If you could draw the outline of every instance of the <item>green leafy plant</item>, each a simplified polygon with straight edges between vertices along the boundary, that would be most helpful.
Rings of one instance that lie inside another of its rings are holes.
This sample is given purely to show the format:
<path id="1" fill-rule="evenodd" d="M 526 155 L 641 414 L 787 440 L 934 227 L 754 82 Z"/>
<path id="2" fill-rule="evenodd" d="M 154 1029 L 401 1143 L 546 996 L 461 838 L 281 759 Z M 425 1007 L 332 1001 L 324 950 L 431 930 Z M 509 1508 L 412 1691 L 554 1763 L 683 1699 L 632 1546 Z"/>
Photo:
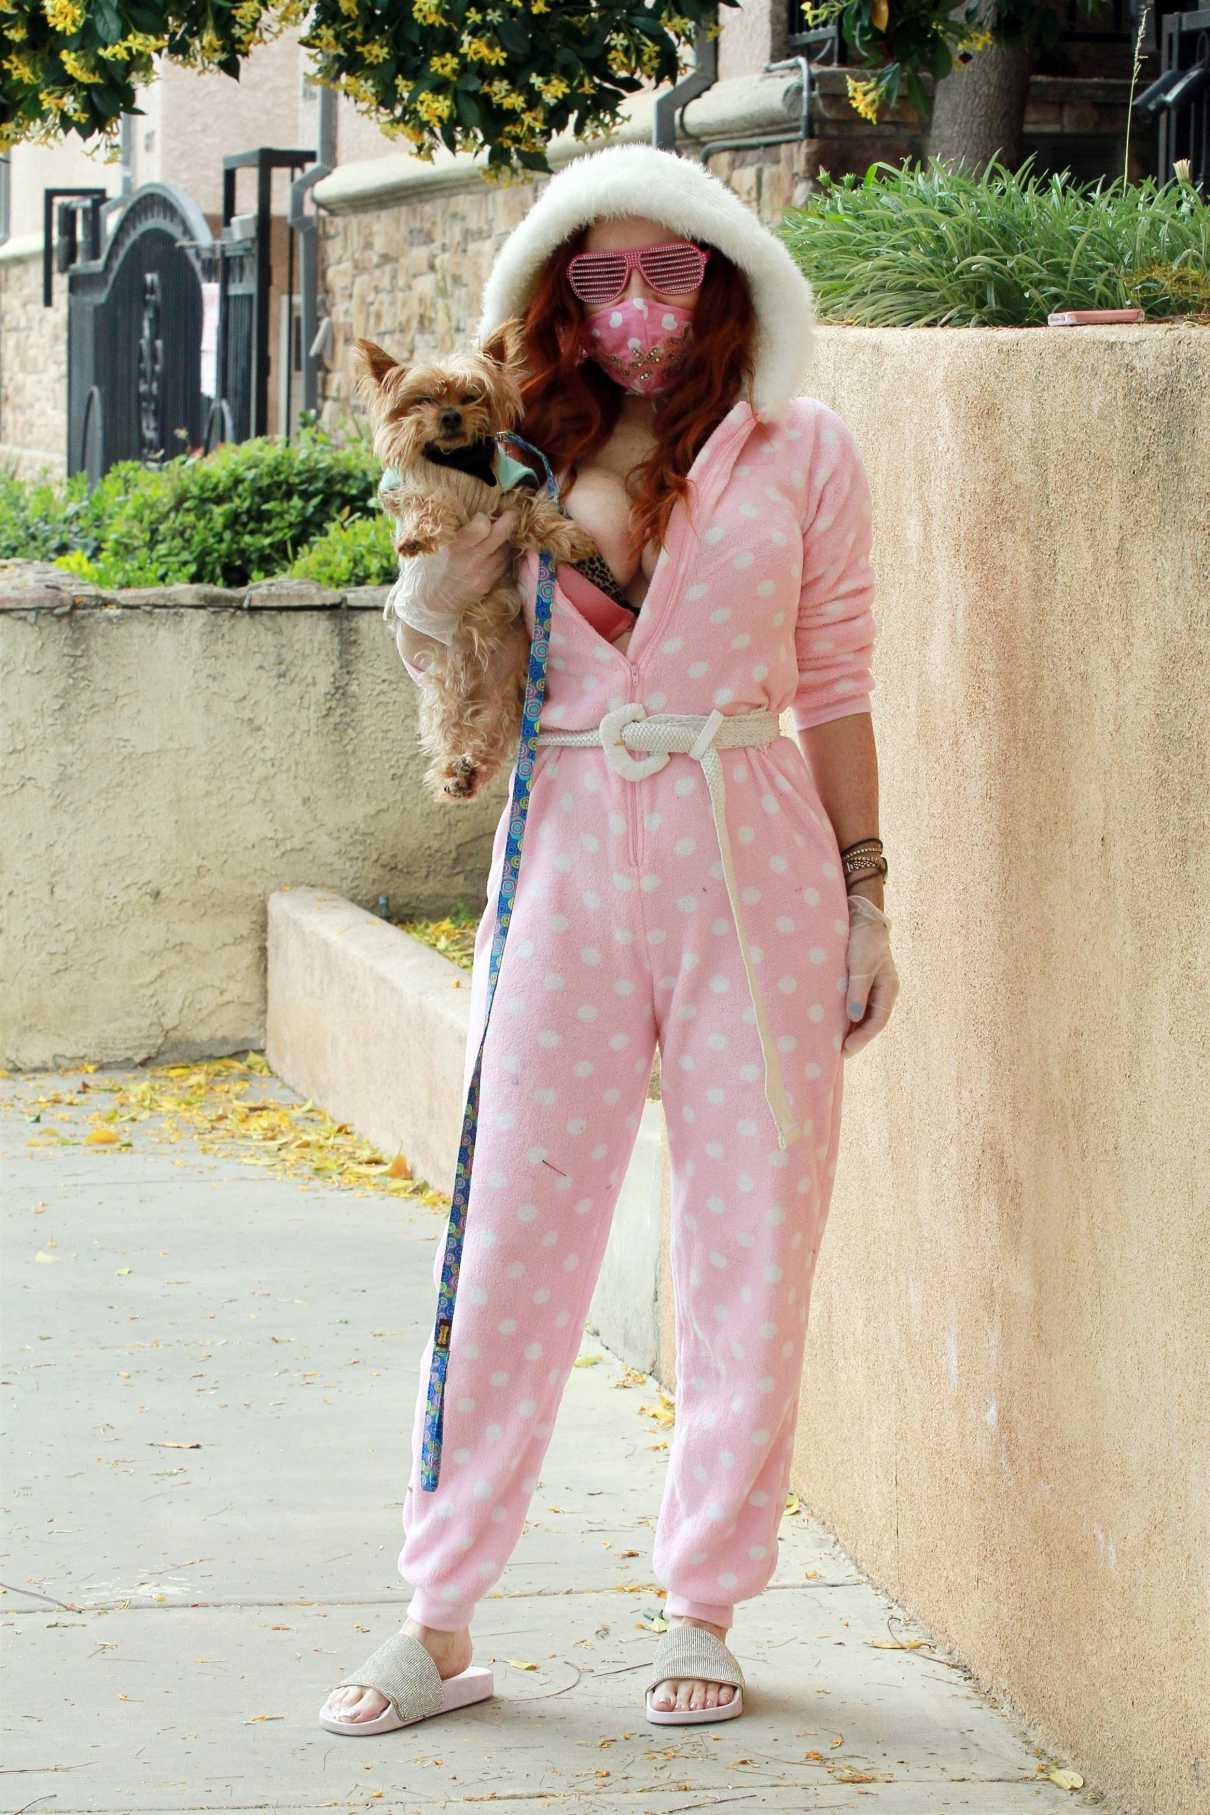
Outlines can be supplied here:
<path id="1" fill-rule="evenodd" d="M 96 541 L 91 529 L 86 480 L 82 474 L 63 484 L 50 480 L 23 480 L 12 472 L 0 473 L 0 557 L 52 561 L 65 552 L 81 547 L 87 554 L 96 550 Z"/>
<path id="2" fill-rule="evenodd" d="M 380 514 L 376 516 L 342 517 L 328 526 L 326 531 L 309 544 L 295 560 L 290 570 L 292 576 L 310 580 L 337 590 L 360 586 L 389 585 L 396 579 L 398 559 L 393 545 L 390 520 Z"/>
<path id="3" fill-rule="evenodd" d="M 316 429 L 304 429 L 293 442 L 270 437 L 227 445 L 204 457 L 181 456 L 156 469 L 132 461 L 115 464 L 89 496 L 80 475 L 61 486 L 24 487 L 14 479 L 0 484 L 0 553 L 26 558 L 53 559 L 76 551 L 91 561 L 89 576 L 108 587 L 137 587 L 192 582 L 233 588 L 286 573 L 297 556 L 337 519 L 377 518 L 378 464 L 364 442 L 340 447 Z"/>
<path id="4" fill-rule="evenodd" d="M 1050 312 L 1065 308 L 1144 307 L 1148 319 L 1184 318 L 1210 322 L 1210 206 L 1187 181 L 1075 184 L 1066 171 L 1042 179 L 1031 173 L 1033 153 L 1016 173 L 994 159 L 980 178 L 932 159 L 927 167 L 871 163 L 862 180 L 850 172 L 837 182 L 821 170 L 819 191 L 785 215 L 777 230 L 814 288 L 820 320 L 875 327 L 1044 325 Z"/>
<path id="5" fill-rule="evenodd" d="M 162 57 L 200 72 L 219 71 L 237 79 L 243 62 L 257 46 L 307 19 L 309 0 L 132 0 L 6 0 L 0 9 L 8 54 L 0 59 L 0 153 L 21 141 L 48 143 L 69 132 L 85 139 L 104 139 L 115 148 L 121 115 L 138 112 L 137 89 L 155 79 L 157 60 Z"/>
<path id="6" fill-rule="evenodd" d="M 81 549 L 73 549 L 55 559 L 54 565 L 82 579 L 95 582 L 98 578 L 97 570 L 93 561 Z"/>
<path id="7" fill-rule="evenodd" d="M 969 0 L 961 8 L 930 0 L 805 0 L 802 10 L 803 24 L 814 29 L 838 17 L 854 61 L 872 73 L 845 76 L 848 98 L 856 113 L 876 124 L 882 107 L 896 105 L 902 84 L 921 119 L 929 120 L 932 103 L 920 77 L 930 75 L 935 83 L 954 73 L 994 43 L 1026 45 L 1031 49 L 1051 48 L 1059 39 L 1061 19 L 1051 0 Z M 1077 0 L 1079 10 L 1091 17 L 1103 0 Z"/>
<path id="8" fill-rule="evenodd" d="M 598 0 L 580 5 L 563 0 L 499 0 L 485 7 L 454 0 L 218 0 L 5 0 L 2 9 L 10 54 L 0 59 L 0 152 L 22 140 L 48 141 L 64 133 L 114 140 L 122 113 L 137 112 L 137 87 L 154 79 L 157 58 L 237 77 L 250 52 L 288 27 L 308 25 L 302 43 L 313 52 L 316 78 L 346 95 L 383 130 L 407 139 L 420 157 L 431 162 L 437 147 L 488 153 L 488 180 L 548 169 L 544 145 L 569 125 L 578 137 L 594 136 L 617 124 L 623 98 L 646 84 L 670 82 L 687 67 L 679 55 L 701 25 L 718 32 L 715 0 Z"/>
<path id="9" fill-rule="evenodd" d="M 316 431 L 303 430 L 295 442 L 266 438 L 224 446 L 202 459 L 178 458 L 155 470 L 114 468 L 104 482 L 119 497 L 106 521 L 104 546 L 97 563 L 104 584 L 147 585 L 189 581 L 231 587 L 285 573 L 298 553 L 326 529 L 341 512 L 369 514 L 376 509 L 377 466 L 366 449 L 338 447 Z"/>

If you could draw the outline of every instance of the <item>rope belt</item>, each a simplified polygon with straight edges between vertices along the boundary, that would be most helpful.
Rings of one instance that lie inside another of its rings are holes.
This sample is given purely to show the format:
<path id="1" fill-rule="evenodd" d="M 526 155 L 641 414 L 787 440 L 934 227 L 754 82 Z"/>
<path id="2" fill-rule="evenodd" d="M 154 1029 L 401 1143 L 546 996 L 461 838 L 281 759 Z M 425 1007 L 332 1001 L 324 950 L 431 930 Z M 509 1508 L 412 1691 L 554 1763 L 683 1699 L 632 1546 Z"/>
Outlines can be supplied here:
<path id="1" fill-rule="evenodd" d="M 784 1089 L 779 1061 L 761 1001 L 740 908 L 725 809 L 725 774 L 719 749 L 766 745 L 781 735 L 778 714 L 766 708 L 728 715 L 715 708 L 707 715 L 664 713 L 648 714 L 642 702 L 627 702 L 605 713 L 597 726 L 586 730 L 540 732 L 535 743 L 578 747 L 601 744 L 613 769 L 628 779 L 637 781 L 662 769 L 674 753 L 686 754 L 700 763 L 708 786 L 718 846 L 765 1066 L 765 1094 L 777 1129 L 779 1147 L 785 1149 L 801 1132 Z M 641 757 L 631 754 L 636 748 L 650 753 Z"/>
<path id="2" fill-rule="evenodd" d="M 501 962 L 515 902 L 538 744 L 602 744 L 613 767 L 634 781 L 663 767 L 672 753 L 684 753 L 701 762 L 709 788 L 720 851 L 765 1063 L 767 1095 L 783 1149 L 800 1131 L 793 1122 L 756 986 L 738 902 L 725 815 L 723 766 L 717 750 L 738 745 L 765 745 L 779 734 L 777 714 L 764 710 L 726 716 L 716 709 L 707 716 L 647 713 L 641 702 L 629 702 L 606 713 L 597 728 L 574 732 L 538 731 L 546 689 L 555 565 L 549 550 L 541 549 L 534 618 L 521 727 L 488 967 L 486 995 L 480 1041 L 467 1092 L 438 1295 L 418 1469 L 421 1490 L 433 1493 L 438 1486 L 443 1448 L 445 1390 L 478 1127 L 482 1061 Z M 558 490 L 546 456 L 511 430 L 508 435 L 543 462 L 547 495 L 557 502 Z M 650 754 L 638 758 L 630 754 L 631 739 Z"/>

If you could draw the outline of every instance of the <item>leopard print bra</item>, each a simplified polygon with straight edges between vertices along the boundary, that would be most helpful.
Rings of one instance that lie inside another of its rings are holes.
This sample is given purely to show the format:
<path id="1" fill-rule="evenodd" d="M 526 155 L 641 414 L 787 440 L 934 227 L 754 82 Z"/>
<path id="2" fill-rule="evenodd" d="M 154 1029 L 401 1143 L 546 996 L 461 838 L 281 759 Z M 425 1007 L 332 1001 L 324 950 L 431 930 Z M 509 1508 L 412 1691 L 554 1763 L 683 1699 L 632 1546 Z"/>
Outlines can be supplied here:
<path id="1" fill-rule="evenodd" d="M 599 551 L 595 551 L 582 561 L 569 564 L 612 600 L 637 618 L 640 608 L 627 597 L 609 564 Z M 570 517 L 570 513 L 560 501 L 559 509 L 564 516 Z"/>

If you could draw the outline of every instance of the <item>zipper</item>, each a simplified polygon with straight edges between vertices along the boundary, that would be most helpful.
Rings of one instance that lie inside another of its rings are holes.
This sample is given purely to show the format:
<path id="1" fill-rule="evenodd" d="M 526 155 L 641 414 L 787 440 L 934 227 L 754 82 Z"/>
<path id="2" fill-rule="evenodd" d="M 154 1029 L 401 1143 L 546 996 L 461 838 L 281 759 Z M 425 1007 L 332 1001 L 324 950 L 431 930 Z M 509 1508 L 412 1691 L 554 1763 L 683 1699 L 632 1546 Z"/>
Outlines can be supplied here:
<path id="1" fill-rule="evenodd" d="M 628 854 L 632 868 L 637 872 L 639 867 L 639 794 L 641 782 L 628 779 L 625 783 L 627 798 L 628 842 Z M 625 657 L 630 679 L 630 697 L 637 700 L 638 665 L 631 662 Z"/>
<path id="2" fill-rule="evenodd" d="M 673 564 L 671 560 L 665 562 L 663 579 L 665 595 L 660 601 L 659 615 L 647 634 L 638 662 L 629 662 L 628 655 L 622 657 L 631 669 L 632 677 L 636 677 L 646 653 L 647 644 L 653 644 L 665 627 L 687 559 L 686 548 L 683 544 L 676 563 L 677 571 L 676 576 L 667 571 Z M 730 433 L 719 449 L 711 450 L 716 459 L 720 451 L 728 454 L 732 446 L 750 425 L 749 418 L 741 414 L 732 425 Z M 707 449 L 703 448 L 690 470 L 691 476 Z M 640 633 L 637 625 L 631 640 Z M 656 573 L 662 571 L 657 564 Z M 638 622 L 642 625 L 642 613 Z"/>

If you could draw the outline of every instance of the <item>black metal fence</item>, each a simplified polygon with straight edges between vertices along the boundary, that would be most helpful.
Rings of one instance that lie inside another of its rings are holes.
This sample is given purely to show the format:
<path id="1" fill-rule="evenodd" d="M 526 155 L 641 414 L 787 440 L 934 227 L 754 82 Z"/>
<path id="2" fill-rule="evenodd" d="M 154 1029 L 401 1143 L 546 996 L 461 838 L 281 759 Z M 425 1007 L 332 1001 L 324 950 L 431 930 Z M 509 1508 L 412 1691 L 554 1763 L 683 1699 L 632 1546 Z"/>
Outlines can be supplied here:
<path id="1" fill-rule="evenodd" d="M 203 213 L 187 195 L 169 185 L 147 184 L 124 201 L 105 203 L 104 191 L 45 191 L 44 302 L 52 302 L 53 268 L 66 272 L 68 291 L 68 472 L 86 471 L 93 484 L 117 461 L 129 458 L 152 464 L 184 451 L 268 433 L 273 232 L 272 175 L 279 168 L 295 172 L 314 162 L 312 151 L 261 149 L 224 158 L 222 229 L 215 239 Z M 290 386 L 297 349 L 294 318 L 294 229 L 279 221 L 287 253 L 286 317 L 293 341 L 285 350 L 285 429 L 292 421 Z M 237 173 L 247 168 L 257 171 L 255 210 L 237 214 Z"/>
<path id="2" fill-rule="evenodd" d="M 117 460 L 156 460 L 199 444 L 204 421 L 201 375 L 203 293 L 210 236 L 204 217 L 188 197 L 167 185 L 148 184 L 123 206 L 107 243 L 98 256 L 72 264 L 68 272 L 68 471 L 86 471 L 94 484 Z"/>

